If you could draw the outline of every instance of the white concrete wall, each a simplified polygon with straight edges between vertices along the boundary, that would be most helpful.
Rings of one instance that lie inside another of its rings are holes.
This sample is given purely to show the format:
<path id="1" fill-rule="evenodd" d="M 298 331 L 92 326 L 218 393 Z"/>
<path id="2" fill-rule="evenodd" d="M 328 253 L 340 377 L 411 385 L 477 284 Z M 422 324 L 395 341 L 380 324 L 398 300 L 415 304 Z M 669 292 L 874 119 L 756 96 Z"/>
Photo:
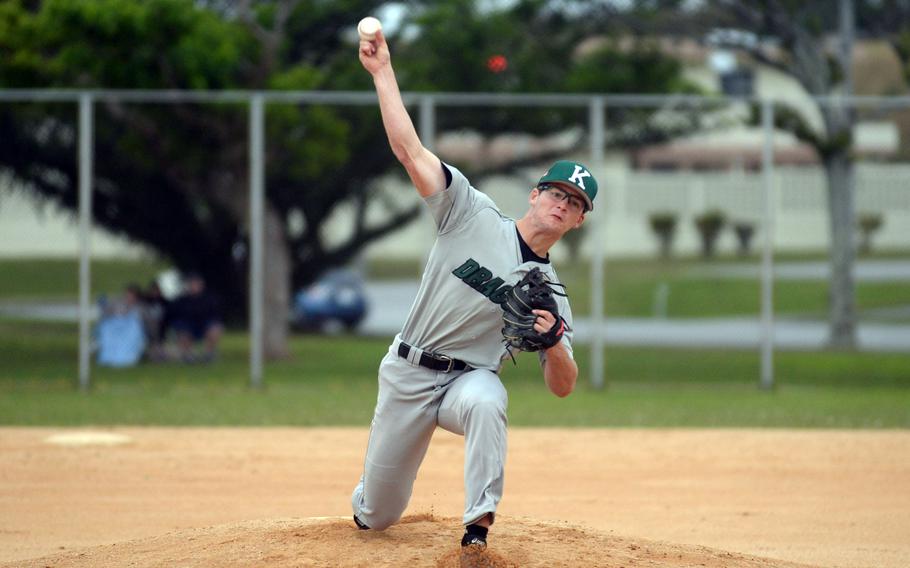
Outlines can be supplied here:
<path id="1" fill-rule="evenodd" d="M 75 215 L 49 202 L 42 202 L 21 191 L 13 191 L 5 180 L 0 179 L 0 257 L 6 258 L 21 257 L 77 257 L 79 240 L 78 221 Z M 114 235 L 100 228 L 91 230 L 91 249 L 93 258 L 137 258 L 147 253 L 146 248 L 132 244 L 129 240 Z"/>
<path id="2" fill-rule="evenodd" d="M 757 250 L 762 238 L 760 226 L 763 209 L 761 172 L 636 172 L 626 168 L 621 157 L 613 157 L 596 176 L 602 187 L 595 206 L 607 208 L 604 231 L 606 254 L 613 256 L 651 255 L 657 251 L 658 242 L 649 225 L 649 214 L 660 211 L 675 211 L 679 216 L 674 251 L 683 254 L 696 254 L 700 249 L 700 239 L 694 224 L 695 217 L 710 209 L 721 209 L 731 221 L 751 221 L 758 227 L 753 238 L 753 250 Z M 809 168 L 777 168 L 774 178 L 775 228 L 774 238 L 775 248 L 780 251 L 825 250 L 829 243 L 825 176 L 819 167 Z M 857 212 L 876 212 L 883 216 L 884 224 L 872 239 L 875 250 L 910 249 L 910 165 L 859 164 L 857 170 Z M 427 213 L 407 228 L 371 246 L 366 253 L 369 258 L 395 257 L 418 258 L 427 252 L 434 237 L 433 224 Z M 518 218 L 525 212 L 530 184 L 525 178 L 497 178 L 488 180 L 479 188 L 490 194 L 506 215 Z M 718 251 L 731 253 L 737 249 L 737 240 L 731 228 L 726 228 L 718 241 Z M 412 189 L 402 182 L 389 190 L 416 202 Z M 582 248 L 583 254 L 589 254 L 595 244 L 587 237 Z M 332 221 L 335 227 L 344 226 L 350 219 L 341 217 Z M 561 245 L 552 252 L 557 259 L 567 252 Z"/>
<path id="3" fill-rule="evenodd" d="M 595 173 L 602 189 L 595 206 L 605 209 L 605 251 L 610 256 L 653 255 L 659 245 L 648 223 L 649 214 L 659 211 L 677 211 L 679 218 L 674 250 L 682 254 L 697 254 L 700 245 L 693 219 L 708 209 L 722 209 L 730 219 L 760 221 L 762 210 L 762 174 L 758 172 L 641 172 L 628 169 L 622 156 L 610 156 L 602 171 Z M 0 257 L 47 256 L 76 256 L 79 230 L 74 217 L 50 204 L 39 205 L 23 194 L 0 188 Z M 824 250 L 829 241 L 824 174 L 819 168 L 778 168 L 775 173 L 774 198 L 777 222 L 774 239 L 776 249 L 783 251 Z M 860 163 L 857 168 L 857 212 L 881 212 L 885 223 L 873 239 L 874 249 L 910 249 L 910 164 Z M 367 258 L 413 258 L 417 267 L 435 239 L 434 223 L 425 210 L 414 223 L 368 247 Z M 540 172 L 530 168 L 520 177 L 493 177 L 480 184 L 507 215 L 518 219 L 526 210 L 528 193 Z M 383 202 L 399 207 L 420 202 L 413 188 L 402 177 L 393 176 L 377 181 L 373 191 L 386 196 L 372 205 L 367 219 L 378 220 L 388 213 Z M 95 228 L 92 234 L 93 257 L 138 257 L 144 253 L 142 248 Z M 328 242 L 340 242 L 352 229 L 353 209 L 342 207 L 324 227 L 324 236 Z M 718 248 L 722 253 L 736 250 L 736 238 L 729 228 L 722 234 Z M 588 236 L 583 243 L 582 252 L 588 255 L 595 245 Z M 552 253 L 556 259 L 562 258 L 567 251 L 560 243 Z M 753 239 L 754 248 L 762 238 L 760 228 Z"/>

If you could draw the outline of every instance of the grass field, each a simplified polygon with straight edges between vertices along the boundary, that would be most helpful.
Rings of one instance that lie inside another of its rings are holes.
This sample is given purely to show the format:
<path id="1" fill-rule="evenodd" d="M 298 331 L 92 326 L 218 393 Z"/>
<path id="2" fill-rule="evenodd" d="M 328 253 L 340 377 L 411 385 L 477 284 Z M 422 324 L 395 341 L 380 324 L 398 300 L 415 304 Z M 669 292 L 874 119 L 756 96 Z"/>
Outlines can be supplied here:
<path id="1" fill-rule="evenodd" d="M 0 300 L 74 300 L 78 297 L 79 267 L 77 259 L 0 259 L 0 274 L 5 275 L 0 280 Z M 127 283 L 136 283 L 144 287 L 159 272 L 166 268 L 165 264 L 156 262 L 115 260 L 95 260 L 91 262 L 92 295 L 121 293 Z"/>
<path id="2" fill-rule="evenodd" d="M 758 279 L 728 278 L 703 274 L 704 261 L 695 258 L 660 261 L 649 259 L 626 259 L 609 261 L 605 273 L 604 301 L 606 314 L 624 317 L 649 317 L 653 314 L 657 288 L 664 285 L 668 293 L 667 317 L 703 317 L 757 315 L 760 310 L 760 284 Z M 75 300 L 78 293 L 78 264 L 73 260 L 27 260 L 0 260 L 0 274 L 15 276 L 0 279 L 0 301 Z M 782 315 L 823 318 L 826 312 L 828 288 L 825 281 L 776 281 L 774 292 L 775 312 Z M 92 266 L 92 296 L 119 294 L 128 281 L 144 285 L 166 266 L 160 263 L 120 261 L 93 261 Z M 857 287 L 857 307 L 860 311 L 910 305 L 910 285 L 906 282 L 858 282 Z M 585 263 L 557 266 L 561 278 L 567 286 L 575 315 L 590 313 L 590 267 Z M 416 262 L 387 262 L 367 268 L 371 279 L 418 277 Z M 819 260 L 824 257 L 816 256 L 782 256 L 781 260 Z M 743 262 L 738 257 L 717 259 L 716 264 Z M 909 254 L 897 258 L 910 259 Z"/>
<path id="3" fill-rule="evenodd" d="M 759 278 L 736 278 L 706 275 L 701 268 L 707 265 L 699 259 L 683 259 L 660 262 L 649 260 L 615 260 L 606 265 L 604 306 L 607 314 L 625 317 L 646 317 L 654 314 L 655 296 L 659 286 L 665 286 L 667 293 L 666 317 L 711 317 L 760 314 L 761 291 Z M 773 293 L 775 314 L 817 318 L 824 318 L 827 312 L 828 282 L 820 280 L 780 281 L 775 282 Z M 856 282 L 856 306 L 861 315 L 863 311 L 910 304 L 910 285 L 906 282 Z M 590 268 L 586 265 L 558 267 L 560 278 L 569 285 L 574 310 L 582 315 L 590 311 Z M 719 262 L 737 262 L 736 258 Z"/>
<path id="4" fill-rule="evenodd" d="M 644 259 L 609 259 L 605 268 L 604 306 L 607 314 L 623 317 L 648 317 L 654 315 L 655 299 L 659 287 L 664 286 L 667 293 L 666 316 L 671 318 L 758 315 L 760 311 L 760 281 L 756 278 L 735 278 L 705 275 L 704 267 L 745 262 L 759 264 L 757 257 L 744 258 L 727 256 L 708 261 L 693 257 L 664 260 Z M 820 280 L 776 281 L 773 292 L 775 313 L 780 315 L 819 318 L 827 317 L 828 282 Z M 856 286 L 857 309 L 863 318 L 863 311 L 910 305 L 910 285 L 906 282 L 858 282 Z M 588 263 L 556 264 L 560 278 L 567 286 L 575 315 L 590 313 L 591 297 L 591 271 Z M 418 276 L 417 263 L 387 263 L 383 266 L 370 266 L 372 278 L 401 278 L 402 274 Z M 826 261 L 826 257 L 816 254 L 778 254 L 777 262 Z M 910 253 L 893 252 L 864 258 L 903 260 L 910 259 Z"/>
<path id="5" fill-rule="evenodd" d="M 248 387 L 247 337 L 240 333 L 228 333 L 220 359 L 213 365 L 145 364 L 129 369 L 94 368 L 92 391 L 83 394 L 76 389 L 77 364 L 76 329 L 73 325 L 0 320 L 0 425 L 368 425 L 375 402 L 377 367 L 389 340 L 343 337 L 295 336 L 292 341 L 293 359 L 268 364 L 265 389 L 257 392 Z M 758 355 L 750 351 L 734 351 L 610 348 L 606 356 L 608 387 L 602 391 L 591 390 L 584 373 L 575 394 L 559 400 L 545 390 L 534 355 L 521 355 L 517 366 L 507 365 L 502 374 L 510 396 L 509 422 L 518 426 L 588 426 L 775 427 L 910 428 L 910 359 L 905 354 L 821 353 L 777 353 L 776 362 L 777 388 L 767 393 L 757 390 Z M 588 349 L 579 346 L 576 354 L 582 372 L 588 368 Z"/>
<path id="6" fill-rule="evenodd" d="M 265 390 L 255 393 L 248 388 L 248 338 L 241 329 L 227 333 L 220 358 L 214 365 L 145 364 L 129 369 L 93 368 L 93 390 L 83 394 L 76 389 L 78 329 L 72 324 L 0 319 L 0 425 L 160 424 L 167 425 L 368 425 L 375 401 L 377 367 L 390 338 L 294 336 L 291 346 L 293 358 L 267 365 Z M 729 426 L 910 428 L 910 358 L 906 354 L 778 352 L 775 356 L 776 388 L 770 392 L 758 391 L 759 361 L 755 351 L 610 348 L 606 353 L 608 389 L 596 392 L 587 384 L 588 350 L 582 345 L 575 351 L 582 373 L 578 390 L 565 400 L 552 397 L 544 387 L 534 355 L 522 355 L 518 366 L 506 365 L 502 375 L 510 394 L 510 422 L 517 426 Z M 698 277 L 701 261 L 690 259 L 663 263 L 646 260 L 610 261 L 607 272 L 606 307 L 608 315 L 651 316 L 654 289 L 663 281 L 670 287 L 669 316 L 751 315 L 758 312 L 758 281 Z M 76 261 L 4 260 L 0 262 L 0 302 L 75 300 L 77 288 Z M 95 262 L 93 266 L 93 295 L 118 293 L 126 282 L 145 283 L 165 266 L 149 262 Z M 821 316 L 827 289 L 824 282 L 778 282 L 775 292 L 777 313 Z M 910 305 L 910 286 L 902 282 L 881 284 L 861 283 L 857 291 L 859 309 Z M 588 267 L 559 268 L 569 288 L 576 314 L 585 314 L 589 303 Z M 414 264 L 370 268 L 371 278 L 400 278 L 402 274 L 417 274 Z"/>

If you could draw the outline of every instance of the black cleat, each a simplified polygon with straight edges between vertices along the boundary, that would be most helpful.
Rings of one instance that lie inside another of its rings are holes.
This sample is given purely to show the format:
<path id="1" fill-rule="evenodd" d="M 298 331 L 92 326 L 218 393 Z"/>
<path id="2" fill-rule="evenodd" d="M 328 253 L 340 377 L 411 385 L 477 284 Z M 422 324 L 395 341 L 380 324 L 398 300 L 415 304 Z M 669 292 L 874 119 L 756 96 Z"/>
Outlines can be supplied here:
<path id="1" fill-rule="evenodd" d="M 470 547 L 482 550 L 486 548 L 487 544 L 488 527 L 484 527 L 477 524 L 470 524 L 465 527 L 465 533 L 463 536 L 461 543 L 462 547 Z"/>
<path id="2" fill-rule="evenodd" d="M 353 519 L 359 530 L 368 530 L 371 528 L 365 524 L 355 515 Z"/>

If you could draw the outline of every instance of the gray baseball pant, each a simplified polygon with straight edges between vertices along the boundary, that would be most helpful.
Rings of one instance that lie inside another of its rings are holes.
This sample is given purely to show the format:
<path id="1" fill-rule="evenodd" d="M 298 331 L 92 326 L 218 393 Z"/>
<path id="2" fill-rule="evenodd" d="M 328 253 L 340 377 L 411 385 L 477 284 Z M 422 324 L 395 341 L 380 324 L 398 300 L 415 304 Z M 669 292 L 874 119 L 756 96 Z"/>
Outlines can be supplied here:
<path id="1" fill-rule="evenodd" d="M 465 497 L 464 524 L 475 522 L 488 513 L 494 513 L 502 495 L 504 470 L 507 447 L 507 393 L 498 376 L 489 370 L 475 369 L 447 372 L 438 372 L 416 365 L 420 350 L 412 349 L 406 361 L 397 355 L 398 338 L 380 364 L 378 397 L 365 459 L 364 472 L 352 495 L 353 512 L 364 524 L 380 531 L 398 522 L 408 503 L 419 467 L 425 455 L 436 425 L 465 437 L 465 458 L 464 477 Z"/>

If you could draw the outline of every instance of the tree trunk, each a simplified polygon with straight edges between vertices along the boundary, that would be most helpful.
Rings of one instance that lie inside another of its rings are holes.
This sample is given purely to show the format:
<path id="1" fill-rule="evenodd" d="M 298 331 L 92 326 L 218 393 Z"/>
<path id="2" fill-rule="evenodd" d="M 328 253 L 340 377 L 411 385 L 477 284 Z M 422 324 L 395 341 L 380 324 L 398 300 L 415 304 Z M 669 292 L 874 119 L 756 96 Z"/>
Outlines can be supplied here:
<path id="1" fill-rule="evenodd" d="M 843 349 L 856 347 L 855 287 L 852 269 L 855 255 L 854 236 L 854 166 L 846 149 L 833 153 L 825 159 L 824 164 L 827 176 L 829 219 L 831 241 L 830 248 L 830 258 L 831 274 L 829 284 L 829 342 L 831 347 Z"/>
<path id="2" fill-rule="evenodd" d="M 280 214 L 274 208 L 266 206 L 264 225 L 264 323 L 263 352 L 265 357 L 270 360 L 286 358 L 290 355 L 288 346 L 291 273 L 291 254 L 286 237 L 284 224 Z"/>

